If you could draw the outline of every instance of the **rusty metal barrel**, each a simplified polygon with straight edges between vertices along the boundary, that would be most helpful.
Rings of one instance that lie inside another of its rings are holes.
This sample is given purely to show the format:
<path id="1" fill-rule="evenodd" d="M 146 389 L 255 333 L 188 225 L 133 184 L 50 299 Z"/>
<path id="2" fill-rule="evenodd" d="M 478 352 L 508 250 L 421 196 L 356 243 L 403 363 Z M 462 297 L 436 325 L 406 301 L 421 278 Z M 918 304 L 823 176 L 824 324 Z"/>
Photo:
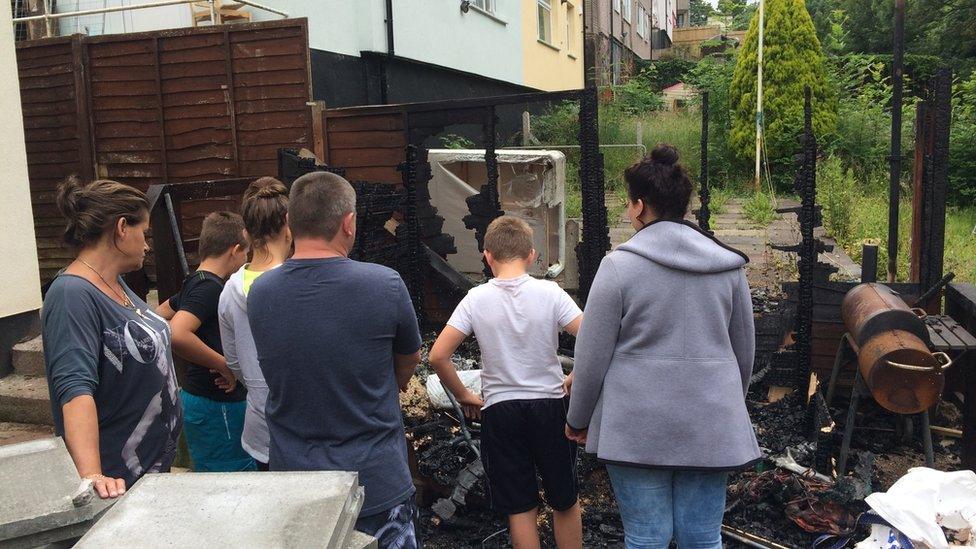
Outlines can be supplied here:
<path id="1" fill-rule="evenodd" d="M 911 309 L 902 299 L 899 294 L 887 286 L 876 283 L 865 283 L 855 287 L 846 294 L 842 303 L 842 317 L 848 332 L 859 346 L 878 334 L 887 331 L 896 330 L 909 332 L 923 341 L 928 341 L 928 332 L 923 320 L 925 313 L 920 309 Z"/>
<path id="2" fill-rule="evenodd" d="M 876 401 L 886 409 L 901 414 L 910 414 L 922 412 L 937 403 L 944 388 L 945 380 L 942 370 L 952 364 L 944 353 L 932 353 L 928 346 L 928 333 L 923 319 L 925 313 L 909 308 L 894 290 L 882 284 L 868 283 L 857 286 L 845 295 L 842 305 L 842 315 L 846 328 L 858 346 L 858 365 L 862 376 Z"/>

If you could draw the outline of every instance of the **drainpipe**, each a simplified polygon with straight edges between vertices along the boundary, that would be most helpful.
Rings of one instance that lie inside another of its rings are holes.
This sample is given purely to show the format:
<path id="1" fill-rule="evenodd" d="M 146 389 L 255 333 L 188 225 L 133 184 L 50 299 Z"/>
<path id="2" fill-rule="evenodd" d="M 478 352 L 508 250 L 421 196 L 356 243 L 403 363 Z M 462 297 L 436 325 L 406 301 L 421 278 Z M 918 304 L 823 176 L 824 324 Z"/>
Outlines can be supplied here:
<path id="1" fill-rule="evenodd" d="M 609 11 L 609 28 L 608 35 L 610 55 L 610 84 L 616 84 L 615 79 L 615 61 L 615 47 L 614 49 L 615 36 L 613 6 L 613 0 L 608 3 Z"/>
<path id="2" fill-rule="evenodd" d="M 393 0 L 386 0 L 385 3 L 386 16 L 385 21 L 387 37 L 387 59 L 381 64 L 381 99 L 383 104 L 389 104 L 388 91 L 388 66 L 392 61 L 395 54 L 394 41 L 393 10 Z"/>
<path id="3" fill-rule="evenodd" d="M 386 6 L 386 17 L 385 21 L 387 34 L 387 51 L 388 57 L 393 57 L 395 53 L 394 46 L 393 8 L 392 5 L 392 0 L 386 0 L 385 4 Z"/>

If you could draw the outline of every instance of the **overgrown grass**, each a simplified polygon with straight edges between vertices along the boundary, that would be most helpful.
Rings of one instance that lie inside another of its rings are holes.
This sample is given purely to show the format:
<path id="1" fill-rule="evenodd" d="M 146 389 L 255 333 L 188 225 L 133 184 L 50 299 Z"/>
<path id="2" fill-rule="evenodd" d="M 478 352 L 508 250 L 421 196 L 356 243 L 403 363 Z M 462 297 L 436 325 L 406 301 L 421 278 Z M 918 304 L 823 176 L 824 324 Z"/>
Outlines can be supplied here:
<path id="1" fill-rule="evenodd" d="M 818 171 L 818 203 L 823 205 L 825 227 L 855 262 L 860 262 L 862 245 L 869 240 L 879 244 L 879 272 L 885 272 L 888 259 L 887 243 L 888 223 L 888 202 L 885 184 L 886 173 L 876 172 L 868 175 L 866 180 L 860 180 L 849 170 L 844 170 L 836 158 L 828 158 L 820 164 Z M 955 272 L 958 281 L 976 282 L 976 235 L 971 234 L 976 223 L 976 207 L 949 208 L 946 217 L 944 272 Z M 899 208 L 899 237 L 897 262 L 898 280 L 907 281 L 910 275 L 912 205 L 910 200 L 903 200 Z"/>
<path id="2" fill-rule="evenodd" d="M 616 222 L 625 208 L 626 192 L 623 173 L 626 168 L 640 159 L 645 149 L 648 153 L 657 143 L 671 143 L 678 149 L 682 162 L 697 181 L 700 161 L 700 117 L 694 111 L 653 111 L 638 116 L 610 105 L 603 104 L 599 114 L 601 145 L 627 145 L 616 147 L 602 147 L 609 219 Z M 575 106 L 561 105 L 551 109 L 547 114 L 533 118 L 533 132 L 542 144 L 572 143 L 576 141 L 578 131 L 577 112 Z M 566 178 L 567 189 L 566 208 L 568 217 L 579 217 L 581 213 L 580 189 L 578 176 L 579 150 L 564 150 L 567 157 Z"/>

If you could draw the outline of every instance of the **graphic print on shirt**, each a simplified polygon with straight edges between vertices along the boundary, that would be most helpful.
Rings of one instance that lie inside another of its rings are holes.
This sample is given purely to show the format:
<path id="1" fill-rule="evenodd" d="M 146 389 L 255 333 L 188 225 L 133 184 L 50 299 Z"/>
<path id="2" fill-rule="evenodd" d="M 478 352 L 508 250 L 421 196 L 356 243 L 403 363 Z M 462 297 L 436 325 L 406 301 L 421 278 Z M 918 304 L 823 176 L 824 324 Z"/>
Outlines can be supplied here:
<path id="1" fill-rule="evenodd" d="M 122 458 L 126 468 L 136 477 L 159 468 L 161 464 L 143 464 L 137 454 L 137 450 L 152 425 L 163 413 L 165 403 L 168 410 L 176 406 L 178 395 L 174 368 L 165 350 L 170 344 L 170 333 L 166 330 L 157 330 L 148 322 L 141 319 L 132 319 L 113 329 L 105 330 L 103 334 L 103 354 L 121 375 L 126 366 L 131 367 L 137 364 L 155 366 L 166 381 L 165 387 L 153 397 L 144 411 L 136 427 L 124 444 L 122 451 Z M 177 415 L 171 414 L 170 421 L 166 426 L 174 439 L 179 428 Z M 151 311 L 145 312 L 164 325 L 166 321 Z"/>

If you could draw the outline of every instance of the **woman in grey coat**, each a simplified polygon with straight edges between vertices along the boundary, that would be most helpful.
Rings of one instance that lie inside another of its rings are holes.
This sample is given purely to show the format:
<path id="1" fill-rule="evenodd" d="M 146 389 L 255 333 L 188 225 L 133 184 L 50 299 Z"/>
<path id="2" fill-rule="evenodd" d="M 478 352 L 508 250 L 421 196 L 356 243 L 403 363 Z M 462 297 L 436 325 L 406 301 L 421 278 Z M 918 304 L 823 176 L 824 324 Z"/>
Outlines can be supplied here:
<path id="1" fill-rule="evenodd" d="M 648 157 L 625 170 L 629 197 L 628 212 L 637 234 L 603 259 L 590 291 L 576 345 L 574 373 L 566 436 L 582 444 L 606 464 L 623 521 L 627 548 L 667 547 L 673 537 L 679 548 L 721 548 L 720 534 L 728 472 L 750 466 L 761 457 L 744 399 L 754 360 L 754 324 L 751 298 L 744 268 L 748 258 L 684 220 L 693 186 L 672 145 L 658 145 Z"/>

